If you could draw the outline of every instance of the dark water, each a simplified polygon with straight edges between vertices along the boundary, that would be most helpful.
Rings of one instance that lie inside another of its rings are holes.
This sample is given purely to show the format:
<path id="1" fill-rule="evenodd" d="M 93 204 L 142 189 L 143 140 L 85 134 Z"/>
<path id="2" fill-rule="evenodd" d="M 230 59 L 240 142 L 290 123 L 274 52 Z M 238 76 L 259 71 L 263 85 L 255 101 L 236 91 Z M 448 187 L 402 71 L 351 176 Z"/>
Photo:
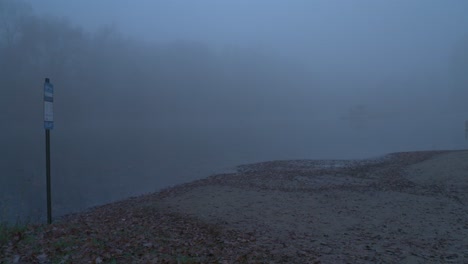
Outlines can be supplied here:
<path id="1" fill-rule="evenodd" d="M 460 114 L 442 115 L 427 114 L 423 117 L 407 115 L 383 119 L 373 119 L 357 124 L 351 124 L 337 116 L 320 119 L 310 119 L 306 117 L 288 118 L 251 118 L 247 120 L 223 118 L 209 119 L 204 118 L 176 119 L 165 121 L 126 121 L 120 122 L 106 121 L 83 124 L 58 125 L 52 132 L 52 190 L 54 217 L 94 206 L 145 193 L 158 191 L 162 188 L 234 169 L 236 165 L 271 160 L 296 159 L 351 159 L 373 157 L 391 152 L 404 151 L 465 148 L 464 129 L 464 116 Z M 45 221 L 45 183 L 44 132 L 39 123 L 26 126 L 11 127 L 4 132 L 1 152 L 2 156 L 0 186 L 0 216 L 2 221 Z"/>

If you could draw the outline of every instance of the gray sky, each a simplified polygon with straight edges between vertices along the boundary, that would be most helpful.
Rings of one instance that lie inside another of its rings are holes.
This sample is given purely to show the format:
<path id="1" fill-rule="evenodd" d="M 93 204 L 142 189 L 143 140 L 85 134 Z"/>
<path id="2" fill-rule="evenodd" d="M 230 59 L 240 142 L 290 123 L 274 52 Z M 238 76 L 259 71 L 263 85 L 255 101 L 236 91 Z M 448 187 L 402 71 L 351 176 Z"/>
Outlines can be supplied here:
<path id="1" fill-rule="evenodd" d="M 221 47 L 232 45 L 252 46 L 295 58 L 299 58 L 306 62 L 317 61 L 324 67 L 342 67 L 346 69 L 356 69 L 360 72 L 370 72 L 377 67 L 381 71 L 385 71 L 385 65 L 390 65 L 389 71 L 405 71 L 413 68 L 444 67 L 451 49 L 459 39 L 468 34 L 468 0 L 352 0 L 292 0 L 288 1 L 270 0 L 158 0 L 86 0 L 74 1 L 52 0 L 29 0 L 36 11 L 41 14 L 52 14 L 69 18 L 72 22 L 91 30 L 106 25 L 115 25 L 126 35 L 152 41 L 193 40 Z"/>

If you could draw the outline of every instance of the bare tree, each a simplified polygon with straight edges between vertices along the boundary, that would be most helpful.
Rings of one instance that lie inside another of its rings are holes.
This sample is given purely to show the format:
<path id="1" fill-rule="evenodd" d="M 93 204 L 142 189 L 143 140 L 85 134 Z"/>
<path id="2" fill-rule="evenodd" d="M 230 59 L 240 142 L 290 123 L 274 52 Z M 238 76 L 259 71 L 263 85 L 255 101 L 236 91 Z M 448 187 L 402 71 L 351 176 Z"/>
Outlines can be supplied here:
<path id="1" fill-rule="evenodd" d="M 26 3 L 21 1 L 7 0 L 0 0 L 0 44 L 8 47 L 13 45 L 17 41 L 21 34 L 20 27 L 21 21 L 30 16 L 32 12 L 32 8 Z"/>

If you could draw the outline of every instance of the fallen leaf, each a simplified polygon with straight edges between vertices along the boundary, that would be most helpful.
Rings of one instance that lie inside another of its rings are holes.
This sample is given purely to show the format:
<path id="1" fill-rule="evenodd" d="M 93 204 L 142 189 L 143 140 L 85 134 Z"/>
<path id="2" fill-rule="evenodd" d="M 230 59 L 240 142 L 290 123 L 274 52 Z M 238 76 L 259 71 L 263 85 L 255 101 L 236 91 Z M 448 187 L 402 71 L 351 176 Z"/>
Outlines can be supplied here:
<path id="1" fill-rule="evenodd" d="M 36 257 L 39 262 L 39 263 L 43 263 L 47 261 L 47 254 L 43 253 L 37 256 Z"/>
<path id="2" fill-rule="evenodd" d="M 143 244 L 144 247 L 150 248 L 154 245 L 150 242 L 146 243 Z"/>

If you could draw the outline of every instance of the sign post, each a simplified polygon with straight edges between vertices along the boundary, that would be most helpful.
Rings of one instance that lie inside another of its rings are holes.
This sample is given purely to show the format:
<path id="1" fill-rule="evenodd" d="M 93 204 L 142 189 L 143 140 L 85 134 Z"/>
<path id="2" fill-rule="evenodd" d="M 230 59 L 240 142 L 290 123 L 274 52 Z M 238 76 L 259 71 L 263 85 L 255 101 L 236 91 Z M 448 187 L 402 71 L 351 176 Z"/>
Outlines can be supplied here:
<path id="1" fill-rule="evenodd" d="M 50 162 L 50 130 L 52 130 L 54 126 L 53 115 L 53 100 L 54 88 L 52 84 L 50 83 L 49 78 L 45 78 L 44 89 L 44 126 L 46 134 L 46 140 L 45 138 L 46 148 L 46 174 L 47 196 L 47 223 L 51 225 L 52 219 L 51 196 L 51 177 L 50 173 L 51 169 Z"/>

